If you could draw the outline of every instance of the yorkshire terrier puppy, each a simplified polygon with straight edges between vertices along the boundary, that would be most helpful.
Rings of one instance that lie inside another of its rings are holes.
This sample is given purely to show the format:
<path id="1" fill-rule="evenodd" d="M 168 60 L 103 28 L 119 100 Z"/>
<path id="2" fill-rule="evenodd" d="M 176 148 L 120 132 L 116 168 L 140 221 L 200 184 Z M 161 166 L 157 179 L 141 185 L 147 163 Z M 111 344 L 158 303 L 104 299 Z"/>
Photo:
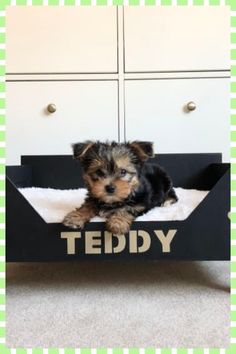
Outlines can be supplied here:
<path id="1" fill-rule="evenodd" d="M 83 168 L 84 174 L 83 176 L 88 190 L 88 194 L 82 206 L 71 212 L 64 219 L 63 224 L 71 228 L 83 228 L 85 224 L 93 217 L 98 215 L 106 220 L 106 229 L 115 235 L 124 234 L 128 232 L 132 223 L 136 217 L 145 213 L 153 207 L 164 205 L 167 201 L 173 203 L 177 201 L 177 197 L 173 188 L 171 179 L 165 171 L 157 164 L 146 161 L 154 155 L 152 142 L 133 141 L 135 142 L 119 143 L 113 142 L 107 143 L 87 141 L 83 143 L 78 143 L 73 145 L 74 158 L 79 160 Z"/>

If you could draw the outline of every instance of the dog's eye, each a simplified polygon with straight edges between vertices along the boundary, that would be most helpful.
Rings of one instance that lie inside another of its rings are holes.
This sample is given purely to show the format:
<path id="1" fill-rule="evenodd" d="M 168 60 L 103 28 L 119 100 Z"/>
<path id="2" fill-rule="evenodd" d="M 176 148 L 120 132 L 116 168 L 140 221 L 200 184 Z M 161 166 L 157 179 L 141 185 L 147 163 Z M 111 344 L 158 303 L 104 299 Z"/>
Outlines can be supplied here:
<path id="1" fill-rule="evenodd" d="M 105 175 L 105 174 L 102 170 L 98 169 L 96 172 L 96 175 L 99 177 L 104 177 Z"/>
<path id="2" fill-rule="evenodd" d="M 120 172 L 120 176 L 124 177 L 126 175 L 127 171 L 125 169 L 121 169 Z"/>

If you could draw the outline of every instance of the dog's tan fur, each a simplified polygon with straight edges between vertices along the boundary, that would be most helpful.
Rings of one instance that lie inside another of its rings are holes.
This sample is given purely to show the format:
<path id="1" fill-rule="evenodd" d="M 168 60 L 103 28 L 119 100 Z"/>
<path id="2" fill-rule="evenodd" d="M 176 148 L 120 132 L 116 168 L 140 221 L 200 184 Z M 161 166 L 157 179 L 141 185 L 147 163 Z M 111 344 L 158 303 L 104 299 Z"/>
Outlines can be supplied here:
<path id="1" fill-rule="evenodd" d="M 65 224 L 69 227 L 74 228 L 83 228 L 85 224 L 86 223 L 97 214 L 97 210 L 92 203 L 88 202 L 86 202 L 79 208 L 77 208 L 65 216 L 64 223 Z"/>

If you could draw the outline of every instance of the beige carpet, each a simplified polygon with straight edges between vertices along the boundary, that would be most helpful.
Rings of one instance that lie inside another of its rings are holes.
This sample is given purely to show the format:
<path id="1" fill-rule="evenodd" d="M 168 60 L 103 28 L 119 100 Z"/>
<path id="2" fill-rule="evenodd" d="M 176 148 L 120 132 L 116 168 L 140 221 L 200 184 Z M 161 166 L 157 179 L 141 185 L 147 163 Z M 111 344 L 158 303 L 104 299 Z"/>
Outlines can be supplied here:
<path id="1" fill-rule="evenodd" d="M 229 308 L 230 304 L 229 283 L 229 262 L 144 262 L 134 263 L 100 262 L 71 263 L 34 263 L 8 264 L 7 269 L 7 347 L 149 347 L 219 347 L 226 348 L 229 344 Z"/>

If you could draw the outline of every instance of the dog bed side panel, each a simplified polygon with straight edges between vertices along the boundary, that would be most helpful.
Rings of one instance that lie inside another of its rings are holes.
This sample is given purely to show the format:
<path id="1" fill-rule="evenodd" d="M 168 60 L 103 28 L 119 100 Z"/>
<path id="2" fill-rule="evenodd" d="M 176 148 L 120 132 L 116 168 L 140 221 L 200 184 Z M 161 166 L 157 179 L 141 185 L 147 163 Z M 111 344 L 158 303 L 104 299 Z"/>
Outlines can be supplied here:
<path id="1" fill-rule="evenodd" d="M 69 155 L 60 155 L 56 156 L 47 155 L 43 156 L 21 156 L 21 163 L 25 165 L 30 165 L 32 168 L 32 180 L 33 186 L 38 187 L 44 188 L 65 189 L 75 189 L 84 187 L 84 182 L 82 176 L 82 169 L 79 162 L 74 159 Z"/>
<path id="2" fill-rule="evenodd" d="M 186 237 L 185 243 L 189 250 L 189 256 L 193 256 L 193 259 L 206 260 L 230 260 L 230 221 L 229 217 L 230 205 L 230 172 L 229 169 L 221 178 L 202 202 L 184 222 L 182 231 Z"/>
<path id="3" fill-rule="evenodd" d="M 21 165 L 23 166 L 7 166 L 6 169 L 6 174 L 10 181 L 12 181 L 16 187 L 21 188 L 27 187 L 31 187 L 32 185 L 32 170 L 31 166 L 27 165 L 28 166 Z"/>
<path id="4" fill-rule="evenodd" d="M 15 185 L 7 178 L 6 189 L 6 216 L 7 214 L 6 223 L 6 255 L 7 261 L 27 261 L 27 259 L 31 257 L 32 253 L 38 252 L 39 248 L 43 246 L 40 240 L 41 235 L 45 233 L 47 229 L 44 221 L 37 213 L 23 196 L 17 189 Z"/>
<path id="5" fill-rule="evenodd" d="M 204 181 L 205 173 L 206 169 L 212 164 L 220 164 L 222 160 L 222 153 L 192 153 L 180 154 L 164 154 L 156 155 L 155 158 L 156 162 L 163 166 L 171 177 L 175 187 L 179 187 L 191 189 L 202 189 L 206 190 Z"/>
<path id="6" fill-rule="evenodd" d="M 69 155 L 59 155 L 31 156 L 21 156 L 21 164 L 32 166 L 32 182 L 35 187 L 63 189 L 71 189 L 84 187 L 84 183 L 82 177 L 82 170 L 79 162 L 75 160 Z M 199 189 L 199 181 L 204 181 L 203 176 L 205 170 L 210 164 L 221 163 L 222 159 L 222 155 L 219 153 L 204 153 L 196 154 L 192 153 L 180 154 L 159 154 L 150 160 L 157 162 L 167 170 L 173 181 L 174 186 L 178 187 Z"/>

